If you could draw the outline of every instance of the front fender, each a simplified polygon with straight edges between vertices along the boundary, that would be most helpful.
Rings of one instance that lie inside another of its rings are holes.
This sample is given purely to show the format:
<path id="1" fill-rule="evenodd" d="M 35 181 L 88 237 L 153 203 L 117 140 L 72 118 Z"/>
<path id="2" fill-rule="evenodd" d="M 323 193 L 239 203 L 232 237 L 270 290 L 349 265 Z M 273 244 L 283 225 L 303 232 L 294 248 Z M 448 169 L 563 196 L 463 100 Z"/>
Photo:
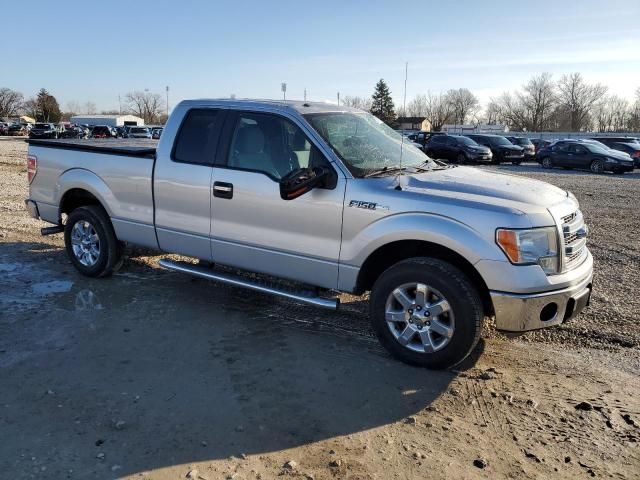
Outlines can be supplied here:
<path id="1" fill-rule="evenodd" d="M 377 249 L 392 242 L 406 240 L 416 240 L 434 243 L 450 249 L 457 253 L 473 264 L 481 260 L 489 260 L 504 261 L 504 256 L 493 240 L 493 233 L 484 235 L 467 225 L 448 217 L 419 212 L 412 212 L 383 217 L 370 224 L 351 239 L 343 239 L 341 258 L 341 263 L 354 267 L 360 268 L 366 259 Z"/>

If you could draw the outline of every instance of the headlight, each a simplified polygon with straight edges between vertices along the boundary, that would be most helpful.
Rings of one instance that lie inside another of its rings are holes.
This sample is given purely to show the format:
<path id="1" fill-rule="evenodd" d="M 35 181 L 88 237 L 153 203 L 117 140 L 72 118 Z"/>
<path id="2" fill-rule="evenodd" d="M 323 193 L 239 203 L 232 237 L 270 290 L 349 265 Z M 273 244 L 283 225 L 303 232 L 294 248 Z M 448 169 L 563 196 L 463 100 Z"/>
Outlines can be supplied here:
<path id="1" fill-rule="evenodd" d="M 518 265 L 528 265 L 539 264 L 546 274 L 556 274 L 559 270 L 559 254 L 557 232 L 556 227 L 545 227 L 526 230 L 520 230 L 498 229 L 496 233 L 496 241 L 505 254 L 512 263 Z"/>

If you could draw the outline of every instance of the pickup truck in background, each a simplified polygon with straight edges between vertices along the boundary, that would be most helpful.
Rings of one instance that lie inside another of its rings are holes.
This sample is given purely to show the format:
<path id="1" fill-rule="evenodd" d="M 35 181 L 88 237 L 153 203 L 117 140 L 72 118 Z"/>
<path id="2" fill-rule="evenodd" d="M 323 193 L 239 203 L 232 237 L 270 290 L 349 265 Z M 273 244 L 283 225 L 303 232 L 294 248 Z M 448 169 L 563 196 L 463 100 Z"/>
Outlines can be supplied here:
<path id="1" fill-rule="evenodd" d="M 29 140 L 28 165 L 30 196 L 25 205 L 32 216 L 54 224 L 42 234 L 63 232 L 69 260 L 82 274 L 95 277 L 107 276 L 120 266 L 124 242 L 203 260 L 214 267 L 162 259 L 162 267 L 327 308 L 338 308 L 337 292 L 369 293 L 371 323 L 383 346 L 403 362 L 434 368 L 448 367 L 462 361 L 477 344 L 484 317 L 493 315 L 498 329 L 519 332 L 560 324 L 576 315 L 590 302 L 593 259 L 586 246 L 587 230 L 575 196 L 543 182 L 466 167 L 444 165 L 433 160 L 370 114 L 351 108 L 320 103 L 231 100 L 185 100 L 175 108 L 158 143 L 146 140 L 101 141 L 89 140 Z M 215 268 L 215 264 L 235 268 L 236 275 Z M 242 270 L 263 275 L 243 275 Z M 269 283 L 255 279 L 268 276 Z"/>

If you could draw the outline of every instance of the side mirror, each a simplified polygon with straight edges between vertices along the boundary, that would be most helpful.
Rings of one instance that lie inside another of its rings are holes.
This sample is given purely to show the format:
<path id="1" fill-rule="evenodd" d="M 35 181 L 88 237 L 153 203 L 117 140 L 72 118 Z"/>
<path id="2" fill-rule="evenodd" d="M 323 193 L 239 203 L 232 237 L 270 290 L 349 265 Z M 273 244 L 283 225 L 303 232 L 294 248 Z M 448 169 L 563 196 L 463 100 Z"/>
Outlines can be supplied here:
<path id="1" fill-rule="evenodd" d="M 292 200 L 301 196 L 316 187 L 323 184 L 329 173 L 324 168 L 318 167 L 313 168 L 302 168 L 292 171 L 280 180 L 280 195 L 283 200 Z"/>

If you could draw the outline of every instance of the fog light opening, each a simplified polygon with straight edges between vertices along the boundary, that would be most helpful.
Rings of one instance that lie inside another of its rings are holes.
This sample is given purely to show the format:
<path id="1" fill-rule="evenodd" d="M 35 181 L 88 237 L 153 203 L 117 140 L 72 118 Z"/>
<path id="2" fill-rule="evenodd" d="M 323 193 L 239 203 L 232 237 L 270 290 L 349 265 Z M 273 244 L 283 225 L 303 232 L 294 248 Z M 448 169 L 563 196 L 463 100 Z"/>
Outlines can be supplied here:
<path id="1" fill-rule="evenodd" d="M 555 303 L 549 303 L 541 310 L 540 315 L 540 320 L 545 322 L 548 321 L 552 320 L 556 317 L 558 310 L 558 305 Z"/>

